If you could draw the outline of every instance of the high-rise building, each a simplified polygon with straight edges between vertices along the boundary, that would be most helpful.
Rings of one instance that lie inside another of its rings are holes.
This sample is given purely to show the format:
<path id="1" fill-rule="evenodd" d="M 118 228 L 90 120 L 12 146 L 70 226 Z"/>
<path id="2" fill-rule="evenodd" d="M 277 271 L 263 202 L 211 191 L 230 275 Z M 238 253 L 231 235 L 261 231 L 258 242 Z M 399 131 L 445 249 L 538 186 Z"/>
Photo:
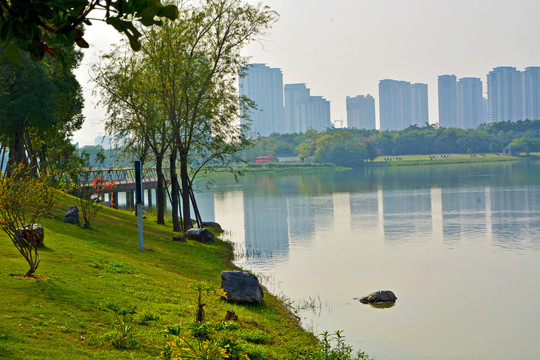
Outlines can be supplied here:
<path id="1" fill-rule="evenodd" d="M 465 77 L 467 78 L 460 78 L 457 84 L 457 93 L 458 115 L 457 127 L 464 129 L 476 128 L 482 123 L 484 122 L 484 118 L 483 111 L 484 107 L 482 93 L 482 82 L 480 78 Z"/>
<path id="2" fill-rule="evenodd" d="M 429 124 L 428 97 L 428 84 L 416 83 L 411 85 L 411 121 L 413 125 L 417 125 L 421 127 L 427 123 Z"/>
<path id="3" fill-rule="evenodd" d="M 299 112 L 299 105 L 301 101 L 310 98 L 310 90 L 305 86 L 307 84 L 299 83 L 297 84 L 285 84 L 284 90 L 285 98 L 285 113 L 286 131 L 290 133 L 293 132 L 300 132 L 300 129 L 307 129 L 307 119 L 304 112 Z"/>
<path id="4" fill-rule="evenodd" d="M 311 96 L 310 91 L 305 84 L 286 84 L 284 88 L 285 96 L 285 115 L 287 132 L 304 132 L 311 128 L 318 130 L 323 131 L 332 126 L 330 118 L 330 102 L 320 96 Z"/>
<path id="5" fill-rule="evenodd" d="M 528 67 L 522 72 L 523 96 L 523 109 L 524 113 L 523 119 L 532 120 L 540 120 L 540 67 Z"/>
<path id="6" fill-rule="evenodd" d="M 347 128 L 368 129 L 376 129 L 375 116 L 375 101 L 373 97 L 369 95 L 360 95 L 350 98 L 352 97 L 347 96 L 346 100 L 347 122 Z"/>
<path id="7" fill-rule="evenodd" d="M 379 81 L 379 101 L 380 123 L 380 130 L 402 130 L 412 124 L 411 119 L 411 87 L 409 82 L 387 79 Z"/>
<path id="8" fill-rule="evenodd" d="M 458 127 L 458 117 L 457 94 L 457 83 L 455 75 L 440 75 L 438 78 L 439 122 L 439 127 L 450 128 Z"/>
<path id="9" fill-rule="evenodd" d="M 245 96 L 254 102 L 257 108 L 249 110 L 249 114 L 242 114 L 248 116 L 251 121 L 251 128 L 250 132 L 252 135 L 259 134 L 262 136 L 267 136 L 275 132 L 286 132 L 283 101 L 283 78 L 281 70 L 277 68 L 271 68 L 263 64 L 249 64 L 243 70 L 243 74 L 239 80 L 239 92 L 241 96 Z"/>
<path id="10" fill-rule="evenodd" d="M 487 76 L 488 98 L 488 122 L 511 121 L 516 121 L 524 119 L 523 106 L 523 101 L 522 74 L 514 67 L 498 67 L 490 71 Z"/>

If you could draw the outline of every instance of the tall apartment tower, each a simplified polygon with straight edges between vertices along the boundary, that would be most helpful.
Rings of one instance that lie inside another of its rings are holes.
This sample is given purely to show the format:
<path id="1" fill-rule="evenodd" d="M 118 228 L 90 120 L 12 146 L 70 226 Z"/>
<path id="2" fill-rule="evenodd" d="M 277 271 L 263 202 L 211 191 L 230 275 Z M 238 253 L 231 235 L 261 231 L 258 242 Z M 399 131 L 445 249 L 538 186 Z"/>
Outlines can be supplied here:
<path id="1" fill-rule="evenodd" d="M 460 78 L 457 84 L 457 94 L 458 114 L 457 127 L 464 129 L 476 128 L 477 127 L 484 122 L 484 100 L 482 96 L 482 82 L 480 78 L 465 77 L 467 78 Z"/>
<path id="2" fill-rule="evenodd" d="M 309 87 L 308 89 L 305 84 L 286 84 L 284 88 L 285 98 L 285 119 L 287 132 L 304 132 L 311 128 L 323 131 L 332 126 L 330 118 L 330 102 L 320 96 L 311 96 Z"/>
<path id="3" fill-rule="evenodd" d="M 376 129 L 375 116 L 375 101 L 373 97 L 369 95 L 359 95 L 352 98 L 348 96 L 346 97 L 347 125 L 348 128 L 366 129 Z"/>
<path id="4" fill-rule="evenodd" d="M 401 130 L 411 125 L 411 87 L 409 82 L 387 79 L 379 81 L 379 101 L 380 123 L 380 130 Z"/>
<path id="5" fill-rule="evenodd" d="M 285 98 L 285 119 L 287 132 L 291 133 L 298 132 L 302 132 L 298 129 L 307 129 L 308 125 L 306 113 L 300 111 L 299 104 L 310 97 L 310 89 L 306 88 L 306 84 L 299 83 L 297 84 L 285 84 L 284 90 Z"/>
<path id="6" fill-rule="evenodd" d="M 239 92 L 241 96 L 245 96 L 255 103 L 257 109 L 251 109 L 248 114 L 242 115 L 248 115 L 251 121 L 251 127 L 250 132 L 252 135 L 259 134 L 262 136 L 267 136 L 275 132 L 285 132 L 285 125 L 283 99 L 283 78 L 281 70 L 277 68 L 271 68 L 264 64 L 249 64 L 243 70 L 244 75 L 239 77 Z"/>
<path id="7" fill-rule="evenodd" d="M 488 98 L 488 122 L 511 121 L 516 121 L 524 119 L 523 108 L 523 99 L 522 74 L 514 67 L 498 67 L 490 71 L 487 76 Z"/>
<path id="8" fill-rule="evenodd" d="M 527 67 L 522 73 L 523 95 L 523 109 L 524 113 L 523 119 L 534 120 L 540 120 L 540 67 Z"/>
<path id="9" fill-rule="evenodd" d="M 458 127 L 458 116 L 457 93 L 457 83 L 455 75 L 440 75 L 438 78 L 439 122 L 439 127 L 450 128 Z"/>
<path id="10" fill-rule="evenodd" d="M 416 83 L 411 85 L 411 119 L 412 123 L 421 127 L 428 123 L 429 123 L 428 104 L 428 84 Z"/>

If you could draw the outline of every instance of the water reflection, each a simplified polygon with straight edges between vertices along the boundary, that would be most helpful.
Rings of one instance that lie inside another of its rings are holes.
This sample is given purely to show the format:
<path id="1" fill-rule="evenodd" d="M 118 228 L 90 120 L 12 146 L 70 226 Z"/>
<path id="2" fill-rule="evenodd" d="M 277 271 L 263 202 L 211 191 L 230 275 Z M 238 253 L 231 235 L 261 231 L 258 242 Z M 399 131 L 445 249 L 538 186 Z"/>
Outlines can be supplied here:
<path id="1" fill-rule="evenodd" d="M 301 314 L 303 325 L 316 333 L 343 329 L 349 341 L 378 358 L 388 359 L 537 359 L 540 352 L 537 303 L 540 288 L 530 285 L 540 270 L 540 163 L 501 164 L 367 169 L 363 171 L 272 176 L 264 175 L 245 177 L 238 183 L 223 178 L 210 190 L 198 194 L 203 218 L 220 222 L 240 249 L 237 254 L 257 254 L 245 258 L 241 265 L 272 280 L 275 284 L 264 283 L 277 294 L 283 292 L 296 302 L 320 295 L 323 303 L 332 307 L 332 314 Z M 351 300 L 356 296 L 384 288 L 395 290 L 400 303 L 389 311 L 379 311 Z M 508 294 L 519 294 L 520 307 L 508 307 Z M 471 299 L 490 299 L 475 306 L 471 306 Z"/>
<path id="2" fill-rule="evenodd" d="M 240 233 L 246 250 L 257 250 L 263 258 L 286 259 L 291 245 L 309 247 L 316 233 L 337 227 L 347 226 L 361 238 L 368 235 L 380 239 L 388 246 L 417 245 L 438 241 L 448 248 L 459 247 L 465 238 L 468 244 L 487 242 L 494 246 L 509 249 L 540 249 L 539 232 L 540 189 L 538 184 L 539 164 L 508 163 L 494 165 L 419 167 L 382 169 L 369 169 L 362 171 L 276 176 L 268 175 L 247 176 L 238 185 L 229 180 L 219 181 L 211 191 L 199 194 L 199 202 L 205 217 L 224 222 L 224 215 L 228 219 L 226 227 L 238 229 L 240 221 L 244 226 Z M 219 203 L 222 209 L 218 211 L 213 208 Z"/>

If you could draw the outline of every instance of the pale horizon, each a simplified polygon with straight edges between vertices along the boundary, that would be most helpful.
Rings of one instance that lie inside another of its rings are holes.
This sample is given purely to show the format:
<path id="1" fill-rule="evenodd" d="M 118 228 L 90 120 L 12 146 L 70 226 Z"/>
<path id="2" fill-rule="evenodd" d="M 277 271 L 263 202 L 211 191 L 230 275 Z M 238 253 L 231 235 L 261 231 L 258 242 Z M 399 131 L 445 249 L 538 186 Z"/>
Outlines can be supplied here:
<path id="1" fill-rule="evenodd" d="M 540 66 L 540 49 L 535 43 L 536 35 L 540 33 L 540 22 L 535 18 L 540 11 L 540 2 L 531 0 L 502 1 L 484 0 L 471 1 L 461 0 L 403 0 L 353 1 L 337 0 L 332 2 L 297 0 L 293 2 L 284 0 L 270 0 L 263 3 L 280 13 L 280 19 L 262 40 L 247 47 L 242 54 L 251 57 L 250 62 L 266 64 L 271 67 L 282 69 L 284 84 L 305 83 L 313 96 L 322 96 L 331 102 L 331 121 L 346 120 L 345 97 L 371 94 L 375 99 L 378 125 L 378 84 L 380 80 L 389 79 L 428 84 L 429 112 L 430 123 L 438 122 L 437 76 L 453 73 L 457 78 L 472 77 L 480 78 L 486 92 L 486 76 L 494 67 L 509 66 L 522 70 L 529 66 Z M 97 99 L 90 96 L 87 82 L 88 64 L 97 58 L 96 49 L 104 50 L 121 37 L 113 29 L 100 24 L 88 27 L 87 37 L 92 49 L 85 51 L 84 67 L 76 72 L 85 92 L 85 125 L 73 138 L 81 145 L 93 144 L 96 136 L 103 135 L 104 110 L 93 106 Z"/>

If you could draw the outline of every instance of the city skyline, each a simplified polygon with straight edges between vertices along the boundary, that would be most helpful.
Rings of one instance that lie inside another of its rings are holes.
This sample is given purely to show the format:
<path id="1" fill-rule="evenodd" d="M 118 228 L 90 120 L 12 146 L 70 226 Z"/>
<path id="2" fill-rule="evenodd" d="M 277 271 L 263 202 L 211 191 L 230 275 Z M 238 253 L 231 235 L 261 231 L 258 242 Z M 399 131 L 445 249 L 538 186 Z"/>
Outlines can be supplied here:
<path id="1" fill-rule="evenodd" d="M 457 74 L 461 77 L 482 77 L 484 97 L 487 91 L 485 75 L 492 69 L 499 66 L 511 66 L 521 69 L 540 63 L 540 48 L 530 44 L 531 36 L 540 33 L 540 23 L 535 19 L 540 10 L 540 2 L 533 0 L 516 0 L 511 3 L 499 0 L 458 1 L 442 0 L 431 2 L 416 0 L 383 0 L 375 2 L 355 2 L 336 0 L 331 5 L 325 2 L 300 0 L 293 2 L 282 0 L 270 0 L 263 2 L 281 14 L 280 19 L 261 41 L 247 47 L 242 54 L 251 57 L 250 62 L 278 65 L 283 69 L 284 83 L 308 83 L 313 93 L 323 95 L 331 102 L 332 120 L 346 120 L 346 97 L 361 94 L 378 95 L 378 81 L 385 78 L 404 79 L 412 82 L 428 84 L 429 116 L 431 122 L 435 122 L 438 117 L 437 90 L 437 76 L 441 74 Z M 87 30 L 87 40 L 92 47 L 85 51 L 84 67 L 76 72 L 85 90 L 86 105 L 85 114 L 87 119 L 84 128 L 76 134 L 74 141 L 84 144 L 91 144 L 94 137 L 103 132 L 104 111 L 94 106 L 98 99 L 90 95 L 93 85 L 88 84 L 88 64 L 97 59 L 96 50 L 107 50 L 109 44 L 117 42 L 120 36 L 107 26 L 96 23 Z M 375 106 L 379 108 L 377 98 Z"/>

